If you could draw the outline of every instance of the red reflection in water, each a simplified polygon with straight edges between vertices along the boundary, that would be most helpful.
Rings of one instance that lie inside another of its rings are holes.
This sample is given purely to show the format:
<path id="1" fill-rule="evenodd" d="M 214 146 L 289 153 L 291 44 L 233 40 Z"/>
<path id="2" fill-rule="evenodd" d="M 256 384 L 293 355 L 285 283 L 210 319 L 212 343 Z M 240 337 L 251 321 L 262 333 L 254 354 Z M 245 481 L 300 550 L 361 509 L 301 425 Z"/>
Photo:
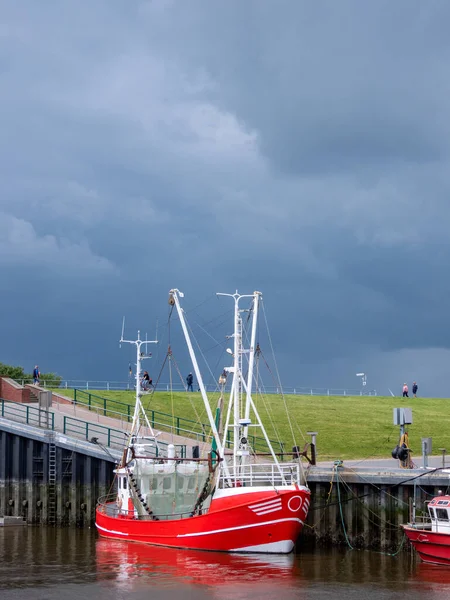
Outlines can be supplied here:
<path id="1" fill-rule="evenodd" d="M 450 586 L 450 566 L 429 564 L 419 561 L 414 572 L 414 579 L 417 579 L 424 583 L 435 584 L 441 586 Z"/>
<path id="2" fill-rule="evenodd" d="M 96 543 L 97 570 L 99 574 L 108 577 L 112 575 L 121 581 L 143 576 L 165 575 L 175 579 L 181 579 L 190 583 L 215 586 L 239 584 L 254 582 L 282 584 L 288 584 L 301 577 L 301 571 L 294 555 L 243 555 L 168 548 L 111 540 L 100 539 Z"/>

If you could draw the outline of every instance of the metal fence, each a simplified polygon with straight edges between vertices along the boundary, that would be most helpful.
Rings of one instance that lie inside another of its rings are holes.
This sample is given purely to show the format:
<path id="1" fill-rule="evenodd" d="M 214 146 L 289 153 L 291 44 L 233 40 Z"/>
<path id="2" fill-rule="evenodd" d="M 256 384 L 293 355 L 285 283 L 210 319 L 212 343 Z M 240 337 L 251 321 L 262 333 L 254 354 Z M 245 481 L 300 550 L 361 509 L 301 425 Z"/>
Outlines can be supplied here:
<path id="1" fill-rule="evenodd" d="M 108 447 L 124 448 L 129 432 L 69 416 L 64 416 L 61 424 L 56 420 L 53 412 L 20 403 L 11 402 L 0 398 L 0 417 L 36 427 L 58 431 L 66 435 L 90 441 L 99 442 Z M 168 442 L 158 441 L 154 448 L 154 457 L 167 457 Z M 186 444 L 175 444 L 177 455 L 182 458 L 186 458 Z"/>
<path id="2" fill-rule="evenodd" d="M 147 415 L 152 428 L 178 435 L 192 438 L 198 441 L 212 443 L 212 438 L 209 425 L 183 417 L 148 408 Z M 102 415 L 121 419 L 121 421 L 131 422 L 134 410 L 134 406 L 112 399 L 101 397 L 87 390 L 73 389 L 73 406 L 81 406 Z M 253 449 L 257 452 L 266 450 L 266 444 L 265 439 L 248 433 L 248 438 Z M 286 452 L 282 441 L 270 440 L 272 445 L 283 456 Z M 232 447 L 231 431 L 228 430 L 225 442 L 227 449 Z"/>
<path id="3" fill-rule="evenodd" d="M 54 414 L 42 409 L 20 403 L 10 402 L 0 398 L 0 417 L 38 427 L 55 430 L 55 423 Z"/>
<path id="4" fill-rule="evenodd" d="M 263 393 L 270 394 L 280 394 L 280 392 L 289 395 L 333 396 L 377 396 L 376 390 L 368 390 L 360 388 L 318 388 L 301 386 L 299 387 L 282 387 L 269 386 L 260 389 Z M 135 389 L 134 378 L 127 381 L 62 380 L 59 386 L 60 389 L 66 389 L 73 388 L 97 391 L 132 391 Z M 156 388 L 160 391 L 186 391 L 186 387 L 179 383 L 169 384 L 161 381 Z M 205 384 L 206 392 L 213 392 L 219 389 L 216 384 Z M 33 383 L 33 380 L 15 380 L 21 385 Z M 45 380 L 41 380 L 40 385 L 44 387 L 47 386 Z M 53 381 L 48 385 L 53 386 Z"/>

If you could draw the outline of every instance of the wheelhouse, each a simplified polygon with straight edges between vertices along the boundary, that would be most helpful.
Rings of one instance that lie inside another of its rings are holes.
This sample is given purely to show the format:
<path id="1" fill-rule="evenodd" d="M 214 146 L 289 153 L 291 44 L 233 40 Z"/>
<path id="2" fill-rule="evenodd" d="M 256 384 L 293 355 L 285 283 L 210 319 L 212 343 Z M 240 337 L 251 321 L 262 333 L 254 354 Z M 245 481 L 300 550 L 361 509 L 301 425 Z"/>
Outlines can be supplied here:
<path id="1" fill-rule="evenodd" d="M 435 497 L 429 504 L 428 509 L 432 527 L 432 531 L 440 533 L 450 533 L 450 496 Z"/>

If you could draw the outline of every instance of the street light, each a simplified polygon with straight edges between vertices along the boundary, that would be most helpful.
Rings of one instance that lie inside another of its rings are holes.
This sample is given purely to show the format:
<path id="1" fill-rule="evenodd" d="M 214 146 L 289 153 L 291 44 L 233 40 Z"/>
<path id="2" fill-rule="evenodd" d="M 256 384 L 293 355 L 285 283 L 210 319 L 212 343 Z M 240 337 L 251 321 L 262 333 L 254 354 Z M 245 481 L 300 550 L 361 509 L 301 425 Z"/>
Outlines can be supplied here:
<path id="1" fill-rule="evenodd" d="M 356 375 L 357 377 L 361 377 L 362 385 L 362 386 L 366 386 L 367 382 L 367 375 L 364 373 L 357 373 Z"/>

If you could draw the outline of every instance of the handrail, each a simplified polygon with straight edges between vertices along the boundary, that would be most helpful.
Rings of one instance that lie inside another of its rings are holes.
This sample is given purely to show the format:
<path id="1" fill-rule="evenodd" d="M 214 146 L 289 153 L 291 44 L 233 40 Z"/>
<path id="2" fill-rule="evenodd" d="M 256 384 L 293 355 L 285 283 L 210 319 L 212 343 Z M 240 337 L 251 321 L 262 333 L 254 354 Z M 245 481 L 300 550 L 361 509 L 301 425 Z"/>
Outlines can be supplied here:
<path id="1" fill-rule="evenodd" d="M 48 411 L 31 406 L 11 401 L 6 401 L 0 398 L 0 417 L 15 421 L 55 431 L 55 416 L 53 412 Z M 73 434 L 82 434 L 83 438 L 89 441 L 95 434 L 104 436 L 106 446 L 111 447 L 115 446 L 123 447 L 128 435 L 127 432 L 113 428 L 68 416 L 63 416 L 63 422 L 62 433 L 66 435 Z M 168 442 L 158 441 L 157 446 L 155 443 L 155 457 L 160 457 L 160 452 L 159 447 L 162 447 L 167 454 Z M 187 458 L 186 444 L 179 444 L 174 446 L 178 450 L 180 458 Z"/>
<path id="2" fill-rule="evenodd" d="M 210 442 L 212 438 L 208 431 L 209 425 L 192 420 L 184 417 L 176 416 L 152 409 L 148 411 L 149 421 L 152 427 L 168 431 L 173 434 L 191 437 L 193 433 L 196 439 L 205 442 Z M 87 406 L 89 410 L 101 410 L 106 417 L 108 413 L 122 416 L 126 418 L 129 423 L 132 419 L 132 413 L 134 409 L 133 406 L 114 399 L 105 398 L 87 391 L 74 388 L 74 404 L 77 405 Z M 266 449 L 266 444 L 265 439 L 250 433 L 248 437 L 251 445 L 256 452 L 261 449 Z M 284 443 L 277 440 L 270 440 L 273 445 L 279 447 L 281 458 L 282 461 L 285 453 Z M 107 404 L 111 404 L 126 407 L 126 412 L 122 413 L 109 409 Z M 231 433 L 229 430 L 225 444 L 228 449 L 232 447 Z M 87 396 L 87 402 L 83 402 L 79 400 L 79 396 Z M 96 400 L 100 401 L 100 406 L 96 405 Z M 192 429 L 188 428 L 190 423 Z M 175 425 L 172 423 L 175 419 Z"/>
<path id="3" fill-rule="evenodd" d="M 153 428 L 157 428 L 163 430 L 168 430 L 170 433 L 187 437 L 193 437 L 198 441 L 206 442 L 210 443 L 212 438 L 208 432 L 208 425 L 191 420 L 184 417 L 177 416 L 173 417 L 169 414 L 153 409 L 149 411 L 149 420 Z M 90 411 L 102 411 L 104 416 L 108 414 L 123 416 L 130 423 L 132 416 L 132 409 L 131 405 L 112 399 L 105 398 L 92 393 L 81 390 L 74 389 L 74 405 L 86 406 Z M 248 438 L 250 443 L 255 452 L 266 447 L 264 439 L 249 433 Z M 271 440 L 272 445 L 279 447 L 281 458 L 283 461 L 283 455 L 286 454 L 283 442 L 276 440 Z M 107 404 L 117 404 L 128 408 L 125 414 L 110 409 Z M 232 444 L 231 436 L 231 432 L 228 431 L 225 443 L 225 447 L 230 449 Z M 88 402 L 79 401 L 79 395 L 88 395 Z M 54 429 L 54 414 L 50 412 L 52 423 L 52 429 Z M 34 407 L 26 406 L 31 411 L 39 411 L 40 409 Z M 101 400 L 101 406 L 97 406 L 95 400 Z M 188 428 L 191 423 L 192 429 Z M 23 405 L 17 403 L 19 407 Z M 172 423 L 175 418 L 175 424 Z"/>
<path id="4" fill-rule="evenodd" d="M 128 436 L 128 432 L 83 420 L 68 416 L 63 416 L 63 434 L 75 433 L 82 434 L 85 439 L 89 440 L 93 434 L 102 435 L 106 437 L 106 441 L 105 445 L 108 447 L 116 446 L 123 447 Z M 167 454 L 168 442 L 158 441 L 155 445 L 155 458 L 165 455 L 160 453 L 159 447 L 163 447 Z M 182 444 L 177 444 L 174 448 L 179 451 L 180 458 L 186 458 L 186 445 Z"/>
<path id="5" fill-rule="evenodd" d="M 369 390 L 358 388 L 340 388 L 301 386 L 278 387 L 274 386 L 269 386 L 264 388 L 264 393 L 269 394 L 280 394 L 281 390 L 286 395 L 353 396 L 378 396 L 376 389 Z M 81 380 L 61 380 L 57 389 L 71 389 L 75 388 L 79 389 L 103 391 L 111 391 L 115 390 L 120 391 L 134 390 L 134 379 L 126 381 L 111 381 L 101 380 L 97 381 Z M 172 384 L 165 382 L 160 382 L 158 385 L 159 390 L 170 391 L 186 391 L 186 387 L 182 384 Z M 205 384 L 205 388 L 207 392 L 212 392 L 217 391 L 217 384 Z M 26 383 L 33 383 L 33 379 L 16 379 L 15 381 L 22 385 Z M 47 383 L 44 379 L 40 379 L 40 384 L 44 387 Z M 48 382 L 50 388 L 55 382 L 52 380 Z"/>
<path id="6" fill-rule="evenodd" d="M 23 422 L 29 425 L 55 430 L 55 423 L 54 414 L 49 411 L 24 404 L 11 401 L 6 401 L 0 398 L 1 407 L 0 416 L 14 421 Z"/>

